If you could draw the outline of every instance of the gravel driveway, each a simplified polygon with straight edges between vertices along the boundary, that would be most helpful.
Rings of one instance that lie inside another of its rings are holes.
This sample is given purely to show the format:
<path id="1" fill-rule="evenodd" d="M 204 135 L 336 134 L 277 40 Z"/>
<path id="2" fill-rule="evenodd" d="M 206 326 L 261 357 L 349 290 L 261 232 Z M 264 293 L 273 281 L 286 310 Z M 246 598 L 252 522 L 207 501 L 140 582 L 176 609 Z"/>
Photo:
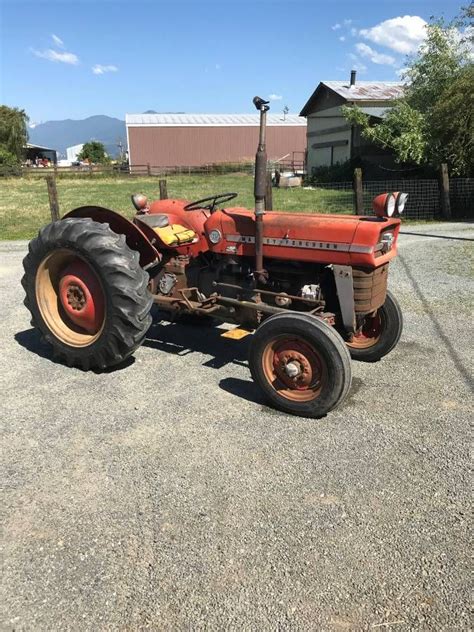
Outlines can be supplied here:
<path id="1" fill-rule="evenodd" d="M 401 239 L 400 256 L 392 266 L 390 284 L 404 310 L 405 328 L 401 343 L 391 355 L 375 365 L 353 363 L 353 388 L 344 406 L 318 422 L 292 417 L 267 408 L 250 379 L 246 363 L 246 342 L 219 338 L 220 330 L 156 322 L 134 360 L 119 370 L 98 374 L 57 365 L 30 326 L 20 284 L 25 243 L 0 245 L 0 272 L 2 311 L 1 346 L 3 530 L 2 630 L 371 630 L 468 630 L 469 585 L 469 422 L 472 418 L 473 298 L 474 223 L 408 225 Z"/>

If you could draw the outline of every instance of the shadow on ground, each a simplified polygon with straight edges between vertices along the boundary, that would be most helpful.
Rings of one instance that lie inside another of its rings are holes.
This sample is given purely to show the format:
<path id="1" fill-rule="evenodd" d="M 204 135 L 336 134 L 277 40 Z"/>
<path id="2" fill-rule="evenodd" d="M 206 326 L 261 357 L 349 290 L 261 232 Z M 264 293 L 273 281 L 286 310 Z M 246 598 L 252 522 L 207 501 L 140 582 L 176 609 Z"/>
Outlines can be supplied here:
<path id="1" fill-rule="evenodd" d="M 255 383 L 251 379 L 247 380 L 231 377 L 222 379 L 219 383 L 219 387 L 226 392 L 253 403 L 264 405 L 266 402 L 261 392 Z"/>
<path id="2" fill-rule="evenodd" d="M 220 323 L 209 322 L 192 324 L 179 320 L 175 322 L 166 321 L 156 318 L 149 330 L 143 346 L 174 355 L 183 356 L 197 352 L 211 357 L 204 362 L 202 366 L 219 369 L 231 363 L 243 366 L 247 366 L 248 349 L 250 336 L 240 340 L 225 339 L 221 337 L 224 330 L 217 328 Z"/>
<path id="3" fill-rule="evenodd" d="M 32 328 L 16 333 L 14 336 L 15 341 L 22 347 L 34 354 L 55 364 L 65 365 L 65 362 L 55 356 L 51 346 L 41 338 L 40 332 L 36 329 Z M 132 355 L 121 363 L 117 365 L 103 369 L 90 369 L 95 373 L 111 373 L 122 370 L 132 365 L 136 361 Z M 87 372 L 80 367 L 73 367 L 77 370 Z"/>
<path id="4" fill-rule="evenodd" d="M 247 367 L 248 346 L 250 339 L 234 340 L 220 338 L 224 330 L 216 328 L 219 322 L 196 322 L 181 320 L 174 322 L 161 319 L 160 315 L 154 314 L 154 320 L 142 345 L 162 352 L 180 356 L 185 356 L 192 353 L 201 353 L 208 357 L 202 366 L 219 369 L 231 363 Z M 52 347 L 42 339 L 41 335 L 37 329 L 33 328 L 15 333 L 14 338 L 19 345 L 34 354 L 53 363 L 60 364 L 65 364 L 53 354 Z M 132 356 L 124 362 L 108 369 L 94 371 L 102 373 L 112 372 L 126 368 L 135 362 Z"/>

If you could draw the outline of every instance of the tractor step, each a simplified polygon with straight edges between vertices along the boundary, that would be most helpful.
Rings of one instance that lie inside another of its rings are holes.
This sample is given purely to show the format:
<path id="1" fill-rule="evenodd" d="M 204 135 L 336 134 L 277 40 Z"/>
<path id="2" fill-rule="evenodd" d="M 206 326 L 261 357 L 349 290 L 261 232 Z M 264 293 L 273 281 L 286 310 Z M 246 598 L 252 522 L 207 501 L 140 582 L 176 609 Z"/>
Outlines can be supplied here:
<path id="1" fill-rule="evenodd" d="M 229 330 L 226 331 L 221 334 L 221 337 L 235 340 L 239 340 L 251 334 L 252 332 L 248 330 L 241 328 L 238 327 L 233 329 Z"/>

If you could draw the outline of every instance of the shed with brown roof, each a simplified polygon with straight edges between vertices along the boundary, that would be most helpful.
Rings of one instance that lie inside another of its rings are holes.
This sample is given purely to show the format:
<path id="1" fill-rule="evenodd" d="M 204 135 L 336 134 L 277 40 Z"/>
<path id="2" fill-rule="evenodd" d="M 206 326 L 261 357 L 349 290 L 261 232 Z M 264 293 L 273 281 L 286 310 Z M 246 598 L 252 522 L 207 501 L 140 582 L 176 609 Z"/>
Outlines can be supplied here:
<path id="1" fill-rule="evenodd" d="M 362 158 L 370 157 L 381 163 L 392 163 L 391 152 L 374 146 L 362 139 L 358 128 L 349 124 L 342 114 L 341 109 L 342 105 L 357 105 L 375 120 L 383 118 L 387 110 L 395 100 L 402 97 L 404 89 L 402 82 L 368 81 L 356 81 L 356 73 L 352 70 L 350 81 L 321 81 L 301 111 L 300 116 L 307 117 L 307 168 L 310 175 L 317 167 L 334 165 L 357 157 Z"/>

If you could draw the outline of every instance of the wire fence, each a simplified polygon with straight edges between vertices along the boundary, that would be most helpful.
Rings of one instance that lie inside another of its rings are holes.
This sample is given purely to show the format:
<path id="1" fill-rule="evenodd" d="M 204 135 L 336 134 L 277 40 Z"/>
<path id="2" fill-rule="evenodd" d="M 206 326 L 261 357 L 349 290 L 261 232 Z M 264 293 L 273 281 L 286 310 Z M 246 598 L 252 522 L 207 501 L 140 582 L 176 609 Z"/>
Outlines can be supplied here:
<path id="1" fill-rule="evenodd" d="M 396 180 L 374 181 L 367 181 L 363 183 L 363 190 L 364 208 L 368 214 L 372 214 L 371 205 L 373 198 L 381 193 L 393 191 L 402 191 L 409 194 L 404 211 L 403 216 L 408 219 L 418 219 L 422 220 L 433 219 L 438 219 L 441 217 L 439 188 L 437 180 L 426 180 Z"/>
<path id="2" fill-rule="evenodd" d="M 133 192 L 143 191 L 151 200 L 160 197 L 158 178 L 137 176 L 130 180 L 128 175 L 124 178 L 107 177 L 93 172 L 91 177 L 57 176 L 57 186 L 61 215 L 76 207 L 96 203 L 116 210 L 130 217 L 134 214 L 129 198 Z M 48 192 L 44 177 L 27 177 L 0 178 L 0 239 L 28 239 L 34 236 L 40 228 L 51 220 Z M 253 182 L 251 174 L 252 164 L 245 173 L 240 163 L 238 173 L 223 170 L 214 172 L 207 168 L 196 173 L 191 170 L 171 173 L 160 171 L 159 175 L 167 179 L 169 196 L 184 199 L 198 199 L 224 191 L 237 191 L 239 196 L 238 205 L 253 209 Z M 402 179 L 398 180 L 365 180 L 358 184 L 363 204 L 361 214 L 372 214 L 372 200 L 377 194 L 393 191 L 403 191 L 409 194 L 403 218 L 414 220 L 440 220 L 448 217 L 442 201 L 442 188 L 437 179 Z M 356 214 L 356 198 L 353 181 L 319 183 L 301 187 L 273 189 L 273 209 L 291 212 L 297 211 L 316 213 Z M 452 219 L 474 219 L 474 178 L 450 178 L 449 183 L 449 197 Z M 52 175 L 53 171 L 45 167 L 43 175 Z"/>
<path id="3" fill-rule="evenodd" d="M 405 179 L 401 180 L 384 180 L 364 181 L 362 186 L 364 213 L 372 216 L 372 199 L 382 193 L 400 191 L 408 193 L 408 198 L 403 215 L 405 219 L 420 220 L 432 220 L 443 219 L 441 211 L 439 181 L 435 179 Z M 345 182 L 319 183 L 305 188 L 312 190 L 324 196 L 326 210 L 330 212 L 356 213 L 355 198 L 352 181 Z M 453 219 L 474 219 L 474 178 L 451 178 L 450 183 L 450 197 L 451 214 Z"/>
<path id="4" fill-rule="evenodd" d="M 450 201 L 452 214 L 453 218 L 465 218 L 474 219 L 474 178 L 452 178 L 450 181 Z"/>
<path id="5" fill-rule="evenodd" d="M 236 173 L 252 175 L 254 168 L 254 162 L 245 162 L 219 163 L 194 166 L 169 166 L 112 164 L 106 165 L 83 165 L 71 167 L 59 167 L 53 166 L 41 168 L 23 166 L 15 167 L 0 167 L 0 186 L 3 177 L 38 178 L 53 174 L 59 180 L 63 179 L 106 178 L 117 176 L 126 178 L 159 177 L 182 175 L 213 176 Z M 440 180 L 432 178 L 405 178 L 403 179 L 386 179 L 362 180 L 362 186 L 364 213 L 371 214 L 371 203 L 373 198 L 380 193 L 391 191 L 403 191 L 409 194 L 404 216 L 409 219 L 431 220 L 442 219 Z M 304 189 L 315 191 L 315 210 L 324 212 L 353 213 L 357 210 L 352 181 L 313 183 Z M 449 195 L 451 214 L 454 219 L 474 218 L 474 178 L 450 178 L 449 183 Z M 269 163 L 270 172 L 290 170 L 294 172 L 304 168 L 304 162 L 298 161 L 299 157 L 294 154 L 291 158 Z"/>

